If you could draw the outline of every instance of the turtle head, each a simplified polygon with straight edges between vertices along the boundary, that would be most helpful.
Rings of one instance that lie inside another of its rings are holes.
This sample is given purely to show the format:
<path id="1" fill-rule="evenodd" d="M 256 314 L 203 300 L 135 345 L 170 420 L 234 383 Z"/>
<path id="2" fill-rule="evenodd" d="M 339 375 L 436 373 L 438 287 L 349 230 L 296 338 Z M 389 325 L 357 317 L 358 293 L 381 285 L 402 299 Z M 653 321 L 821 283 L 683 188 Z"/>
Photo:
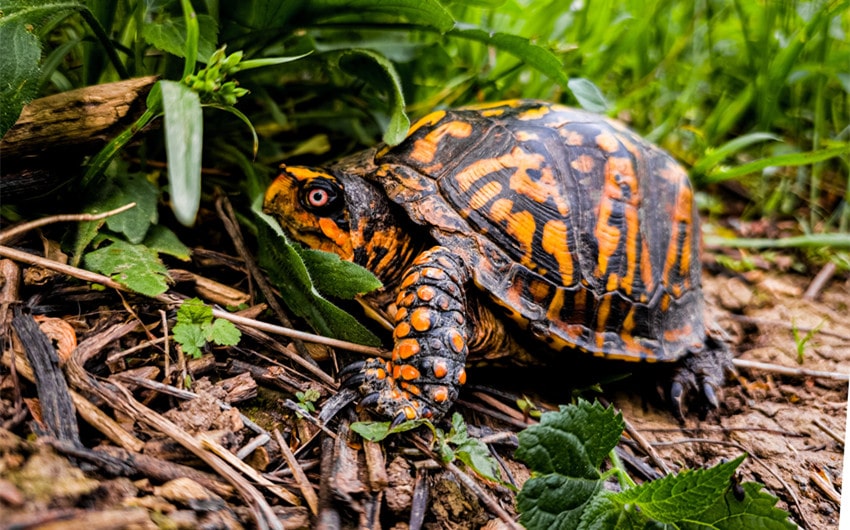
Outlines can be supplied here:
<path id="1" fill-rule="evenodd" d="M 278 220 L 283 228 L 292 238 L 309 247 L 335 253 L 348 260 L 353 260 L 353 250 L 350 233 L 350 216 L 345 195 L 346 190 L 339 178 L 323 169 L 281 165 L 279 174 L 266 191 L 263 209 Z"/>
<path id="2" fill-rule="evenodd" d="M 308 247 L 335 253 L 342 258 L 359 264 L 371 270 L 385 283 L 395 275 L 397 266 L 411 258 L 411 235 L 401 226 L 400 209 L 389 200 L 383 190 L 359 174 L 327 169 L 282 165 L 279 174 L 265 193 L 264 211 L 276 218 L 291 237 Z"/>

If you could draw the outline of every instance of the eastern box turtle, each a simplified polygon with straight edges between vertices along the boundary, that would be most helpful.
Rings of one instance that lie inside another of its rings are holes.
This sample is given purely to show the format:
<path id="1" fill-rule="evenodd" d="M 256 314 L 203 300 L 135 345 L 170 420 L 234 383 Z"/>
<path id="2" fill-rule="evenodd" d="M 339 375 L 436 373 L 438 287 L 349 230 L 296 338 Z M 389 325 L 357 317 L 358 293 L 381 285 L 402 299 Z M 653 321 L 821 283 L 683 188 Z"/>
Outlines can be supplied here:
<path id="1" fill-rule="evenodd" d="M 384 290 L 371 299 L 394 323 L 392 360 L 370 359 L 345 370 L 364 396 L 362 402 L 395 421 L 444 415 L 466 380 L 466 360 L 508 357 L 521 363 L 531 361 L 527 339 L 533 337 L 556 352 L 582 351 L 600 357 L 629 361 L 678 362 L 670 389 L 675 411 L 681 416 L 682 397 L 692 391 L 705 404 L 717 406 L 716 390 L 722 386 L 732 359 L 726 348 L 706 334 L 699 255 L 700 233 L 692 189 L 685 170 L 668 155 L 616 121 L 583 111 L 540 101 L 515 100 L 430 113 L 412 126 L 406 140 L 394 147 L 381 147 L 353 155 L 328 168 L 282 167 L 280 174 L 267 191 L 264 206 L 296 240 L 312 248 L 334 252 L 371 270 L 384 284 Z"/>

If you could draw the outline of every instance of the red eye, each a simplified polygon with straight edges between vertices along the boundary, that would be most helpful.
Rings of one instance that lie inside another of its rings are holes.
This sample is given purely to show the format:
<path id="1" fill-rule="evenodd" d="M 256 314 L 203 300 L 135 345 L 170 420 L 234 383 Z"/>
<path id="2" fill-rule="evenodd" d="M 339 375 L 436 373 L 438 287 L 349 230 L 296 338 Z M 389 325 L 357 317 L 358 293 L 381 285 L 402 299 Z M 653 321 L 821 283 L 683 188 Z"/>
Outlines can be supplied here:
<path id="1" fill-rule="evenodd" d="M 316 188 L 317 189 L 310 190 L 307 195 L 307 199 L 310 205 L 316 208 L 319 208 L 327 205 L 330 199 L 330 196 L 327 190 Z"/>

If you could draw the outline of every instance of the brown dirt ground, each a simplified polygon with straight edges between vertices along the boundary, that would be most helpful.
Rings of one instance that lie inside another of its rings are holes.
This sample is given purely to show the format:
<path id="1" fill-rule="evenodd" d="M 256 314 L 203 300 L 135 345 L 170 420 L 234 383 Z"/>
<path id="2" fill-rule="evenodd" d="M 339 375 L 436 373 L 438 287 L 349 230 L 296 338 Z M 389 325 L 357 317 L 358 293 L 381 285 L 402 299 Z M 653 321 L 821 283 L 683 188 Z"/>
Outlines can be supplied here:
<path id="1" fill-rule="evenodd" d="M 740 468 L 742 480 L 762 482 L 771 493 L 780 498 L 779 506 L 791 511 L 793 521 L 805 528 L 819 529 L 838 528 L 840 503 L 833 501 L 817 482 L 820 477 L 841 492 L 844 449 L 842 442 L 832 438 L 821 426 L 844 438 L 847 412 L 848 382 L 831 379 L 770 374 L 757 370 L 740 369 L 739 384 L 728 387 L 720 413 L 704 423 L 688 422 L 689 427 L 699 426 L 709 430 L 680 430 L 663 411 L 644 410 L 635 399 L 621 398 L 613 400 L 630 422 L 652 442 L 665 460 L 693 467 L 716 462 L 719 457 L 735 457 L 743 450 L 751 456 Z M 815 301 L 803 300 L 802 295 L 809 283 L 807 278 L 792 274 L 754 272 L 747 275 L 747 280 L 706 275 L 704 284 L 707 300 L 718 323 L 733 336 L 740 359 L 797 368 L 846 374 L 850 373 L 850 280 L 840 278 L 832 282 Z M 799 365 L 794 330 L 796 325 L 800 339 L 806 336 L 805 328 L 820 328 L 804 346 L 803 363 Z"/>
<path id="2" fill-rule="evenodd" d="M 752 456 L 740 467 L 742 481 L 761 481 L 800 526 L 811 529 L 838 528 L 839 502 L 829 497 L 842 489 L 843 443 L 829 436 L 828 429 L 844 439 L 848 382 L 822 377 L 772 374 L 761 370 L 741 369 L 739 379 L 726 390 L 721 409 L 701 422 L 692 417 L 681 427 L 664 405 L 627 389 L 605 394 L 637 432 L 643 435 L 673 470 L 710 465 L 745 451 Z M 245 501 L 227 489 L 189 479 L 168 480 L 149 471 L 106 472 L 103 464 L 92 464 L 31 436 L 42 413 L 34 386 L 12 375 L 7 364 L 0 366 L 0 528 L 16 522 L 20 528 L 63 528 L 62 524 L 87 525 L 92 529 L 112 527 L 154 528 L 156 524 L 176 528 L 253 526 Z M 810 278 L 769 268 L 740 275 L 705 274 L 705 292 L 715 321 L 728 332 L 740 359 L 835 373 L 850 373 L 850 279 L 845 272 L 837 274 L 814 302 L 801 299 Z M 333 494 L 343 528 L 365 521 L 370 510 L 380 510 L 384 528 L 405 529 L 419 477 L 429 476 L 430 499 L 425 517 L 425 528 L 500 528 L 500 523 L 468 490 L 434 467 L 402 436 L 383 444 L 388 487 L 379 493 L 369 490 L 361 443 L 353 437 L 335 449 Z M 109 364 L 104 359 L 163 334 L 160 325 L 165 306 L 140 297 L 124 295 L 124 301 L 112 291 L 93 292 L 62 275 L 31 279 L 45 273 L 27 266 L 31 280 L 18 295 L 38 311 L 58 317 L 71 327 L 79 341 L 96 336 L 117 323 L 142 320 L 150 331 L 135 330 L 103 346 L 86 369 L 102 377 L 132 369 L 136 375 L 161 380 L 166 356 L 160 345 L 148 347 Z M 329 388 L 287 363 L 268 372 L 283 381 L 275 391 L 259 377 L 259 397 L 233 404 L 266 429 L 280 428 L 321 498 L 328 498 L 319 481 L 327 475 L 321 460 L 331 446 L 309 441 L 318 430 L 281 405 L 297 389 L 317 388 L 322 395 L 316 408 L 328 407 Z M 221 386 L 202 381 L 193 388 L 204 397 L 186 403 L 137 386 L 133 395 L 192 435 L 205 433 L 233 452 L 255 437 L 233 411 L 218 411 L 211 397 L 227 400 L 233 380 Z M 108 401 L 90 399 L 144 444 L 142 454 L 210 471 L 169 436 L 123 413 L 114 413 Z M 461 398 L 479 408 L 459 405 L 473 433 L 508 442 L 496 448 L 505 466 L 519 483 L 528 475 L 522 465 L 511 460 L 511 434 L 519 429 L 493 419 L 488 404 L 468 389 Z M 235 358 L 266 367 L 268 357 L 281 357 L 264 342 L 245 338 L 238 348 L 215 348 L 195 377 L 215 382 L 228 378 L 227 363 Z M 301 497 L 274 440 L 248 457 L 246 461 L 278 482 L 292 496 Z M 263 490 L 287 529 L 313 525 L 304 507 L 294 508 Z M 197 267 L 199 274 L 238 278 L 227 282 L 247 291 L 241 266 L 224 266 L 225 259 L 214 268 Z M 116 447 L 99 432 L 81 421 L 82 445 L 113 454 Z M 487 493 L 513 514 L 512 496 L 505 488 L 486 486 Z M 804 338 L 807 329 L 819 328 L 803 347 L 803 364 L 798 363 L 794 329 Z M 192 295 L 191 288 L 179 283 L 175 290 Z M 19 349 L 5 338 L 4 350 Z M 353 467 L 346 470 L 343 461 L 350 456 Z M 171 383 L 181 380 L 172 370 Z M 175 363 L 173 345 L 168 363 Z M 130 462 L 125 454 L 117 460 Z M 646 455 L 633 451 L 643 461 Z"/>

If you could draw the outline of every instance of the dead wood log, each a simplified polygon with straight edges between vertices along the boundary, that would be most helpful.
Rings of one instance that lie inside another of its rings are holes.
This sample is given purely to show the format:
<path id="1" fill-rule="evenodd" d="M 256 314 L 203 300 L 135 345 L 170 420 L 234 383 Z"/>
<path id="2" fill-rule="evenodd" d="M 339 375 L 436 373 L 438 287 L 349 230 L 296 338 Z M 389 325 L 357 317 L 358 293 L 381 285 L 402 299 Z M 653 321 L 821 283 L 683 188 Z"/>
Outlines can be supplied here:
<path id="1" fill-rule="evenodd" d="M 93 155 L 112 138 L 129 126 L 144 112 L 146 95 L 156 81 L 156 77 L 151 76 L 92 86 L 57 94 L 34 100 L 24 108 L 17 122 L 0 140 L 0 153 L 3 159 L 3 166 L 0 175 L 0 195 L 9 201 L 45 196 L 78 176 L 78 171 L 68 170 L 80 164 L 85 156 Z"/>

